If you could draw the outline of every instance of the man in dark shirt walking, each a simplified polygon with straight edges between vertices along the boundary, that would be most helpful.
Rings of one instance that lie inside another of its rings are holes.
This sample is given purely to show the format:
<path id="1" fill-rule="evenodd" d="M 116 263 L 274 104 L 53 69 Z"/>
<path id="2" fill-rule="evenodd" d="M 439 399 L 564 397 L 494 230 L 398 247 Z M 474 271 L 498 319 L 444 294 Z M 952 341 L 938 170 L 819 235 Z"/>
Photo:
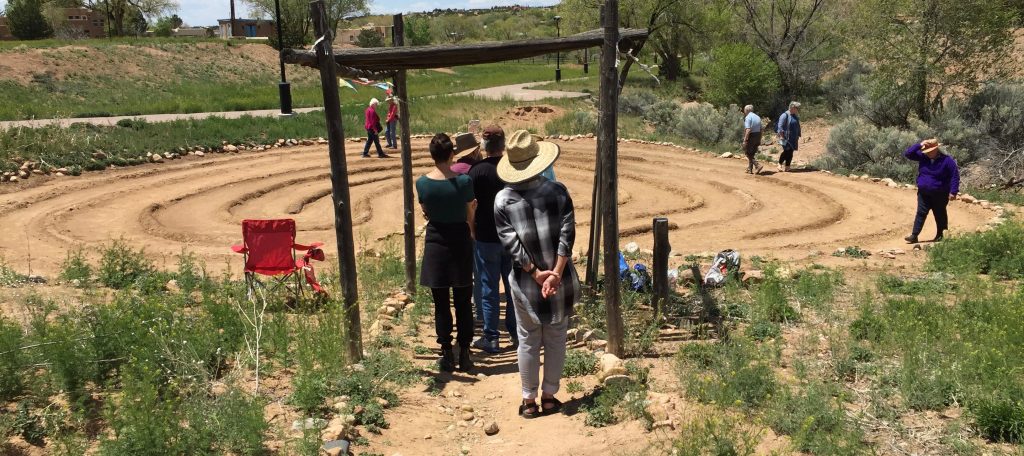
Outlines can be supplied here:
<path id="1" fill-rule="evenodd" d="M 909 243 L 917 243 L 919 235 L 930 210 L 934 215 L 937 230 L 934 242 L 942 241 L 944 231 L 948 228 L 947 207 L 948 202 L 956 198 L 959 191 L 959 182 L 960 178 L 958 166 L 954 158 L 940 151 L 941 144 L 935 139 L 929 139 L 910 146 L 904 153 L 904 157 L 910 160 L 918 162 L 919 172 L 917 179 L 918 195 L 918 205 L 912 233 L 904 239 Z"/>
<path id="2" fill-rule="evenodd" d="M 483 337 L 474 342 L 474 346 L 489 353 L 497 353 L 499 349 L 500 285 L 504 284 L 506 296 L 506 311 L 505 326 L 510 336 L 513 349 L 517 344 L 515 313 L 513 307 L 508 279 L 512 266 L 511 256 L 502 246 L 495 227 L 494 208 L 495 195 L 505 187 L 505 183 L 498 177 L 497 168 L 505 149 L 505 135 L 501 127 L 493 125 L 486 128 L 482 134 L 484 150 L 488 156 L 473 165 L 468 174 L 472 179 L 480 210 L 475 213 L 475 254 L 476 274 L 474 286 L 478 289 L 474 296 L 480 296 L 483 313 Z"/>

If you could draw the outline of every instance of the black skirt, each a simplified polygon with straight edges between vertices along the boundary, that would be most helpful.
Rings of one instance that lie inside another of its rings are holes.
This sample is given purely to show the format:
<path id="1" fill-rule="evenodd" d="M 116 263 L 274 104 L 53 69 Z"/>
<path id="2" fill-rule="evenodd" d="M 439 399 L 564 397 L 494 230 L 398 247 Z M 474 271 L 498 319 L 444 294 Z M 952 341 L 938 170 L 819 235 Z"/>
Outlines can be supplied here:
<path id="1" fill-rule="evenodd" d="M 473 246 L 468 224 L 464 222 L 458 223 L 437 223 L 431 222 L 426 225 L 425 238 L 425 244 L 421 269 L 420 285 L 429 288 L 465 287 L 473 285 Z"/>

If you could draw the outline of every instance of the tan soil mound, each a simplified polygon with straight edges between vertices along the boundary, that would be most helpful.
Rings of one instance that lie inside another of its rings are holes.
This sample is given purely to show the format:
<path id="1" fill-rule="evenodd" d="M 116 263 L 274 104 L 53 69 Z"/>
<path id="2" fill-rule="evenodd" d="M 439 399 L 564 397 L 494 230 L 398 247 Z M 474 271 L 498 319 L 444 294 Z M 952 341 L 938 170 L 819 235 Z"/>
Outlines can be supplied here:
<path id="1" fill-rule="evenodd" d="M 240 221 L 247 218 L 296 218 L 300 242 L 324 241 L 332 263 L 335 250 L 327 146 L 308 146 L 254 153 L 224 154 L 60 178 L 39 178 L 31 188 L 11 185 L 0 187 L 0 224 L 0 255 L 12 266 L 23 271 L 30 260 L 33 271 L 53 276 L 69 248 L 86 247 L 89 254 L 97 255 L 99 245 L 121 237 L 169 265 L 184 248 L 197 253 L 212 271 L 240 270 L 241 260 L 228 247 L 240 241 Z M 744 162 L 668 147 L 624 142 L 620 146 L 620 215 L 623 244 L 634 240 L 643 248 L 651 248 L 651 217 L 667 216 L 672 223 L 671 244 L 679 253 L 697 253 L 732 248 L 749 255 L 769 255 L 784 259 L 804 259 L 816 251 L 831 252 L 840 247 L 858 245 L 870 250 L 899 247 L 911 224 L 916 202 L 913 191 L 814 172 L 751 176 L 743 174 Z M 402 232 L 402 208 L 400 160 L 358 159 L 361 145 L 347 143 L 355 232 L 359 249 L 373 246 Z M 555 168 L 559 180 L 566 183 L 575 199 L 578 231 L 575 250 L 586 252 L 595 146 L 593 139 L 562 142 L 562 155 Z M 972 230 L 992 216 L 987 210 L 957 202 L 951 205 L 950 224 L 955 231 Z M 424 140 L 414 140 L 415 175 L 424 174 L 431 165 Z M 930 238 L 934 229 L 930 222 L 921 238 Z"/>

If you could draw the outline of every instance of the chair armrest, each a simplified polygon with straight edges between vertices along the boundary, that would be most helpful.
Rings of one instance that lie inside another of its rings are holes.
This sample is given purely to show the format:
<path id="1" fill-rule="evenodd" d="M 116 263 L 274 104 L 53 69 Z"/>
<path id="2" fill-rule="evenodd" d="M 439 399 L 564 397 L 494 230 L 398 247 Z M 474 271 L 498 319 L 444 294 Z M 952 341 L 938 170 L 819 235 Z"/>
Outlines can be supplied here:
<path id="1" fill-rule="evenodd" d="M 306 245 L 295 243 L 292 247 L 296 250 L 306 251 L 315 248 L 322 246 L 324 244 L 321 242 L 313 242 L 312 244 Z"/>
<path id="2" fill-rule="evenodd" d="M 231 248 L 235 253 L 244 254 L 248 253 L 248 249 L 243 245 L 232 245 Z"/>

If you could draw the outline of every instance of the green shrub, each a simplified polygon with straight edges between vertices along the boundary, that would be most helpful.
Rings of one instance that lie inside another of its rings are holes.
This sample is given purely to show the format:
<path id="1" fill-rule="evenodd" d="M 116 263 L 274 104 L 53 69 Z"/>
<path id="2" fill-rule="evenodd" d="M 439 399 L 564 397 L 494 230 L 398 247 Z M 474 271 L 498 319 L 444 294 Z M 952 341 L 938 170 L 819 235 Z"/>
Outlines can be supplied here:
<path id="1" fill-rule="evenodd" d="M 1018 148 L 1024 146 L 1024 83 L 989 83 L 971 97 L 966 104 L 964 116 L 969 123 L 994 139 L 997 146 L 1008 149 Z"/>
<path id="2" fill-rule="evenodd" d="M 793 294 L 797 301 L 812 308 L 821 309 L 834 302 L 836 288 L 844 283 L 842 273 L 830 271 L 820 271 L 816 272 L 808 270 L 800 272 L 793 287 Z"/>
<path id="3" fill-rule="evenodd" d="M 564 371 L 565 377 L 580 377 L 592 374 L 597 371 L 598 358 L 591 351 L 587 350 L 576 349 L 568 352 L 566 356 Z"/>
<path id="4" fill-rule="evenodd" d="M 670 131 L 685 138 L 691 138 L 704 145 L 733 144 L 740 144 L 743 132 L 742 114 L 736 106 L 717 109 L 710 105 L 704 104 L 683 107 L 676 117 L 676 123 L 672 126 Z"/>
<path id="5" fill-rule="evenodd" d="M 852 118 L 843 121 L 831 129 L 826 149 L 826 154 L 815 164 L 821 168 L 842 173 L 868 174 L 877 177 L 888 177 L 901 182 L 912 182 L 917 172 L 917 164 L 904 158 L 901 153 L 909 146 L 920 140 L 915 134 L 890 127 L 879 128 L 860 118 Z"/>
<path id="6" fill-rule="evenodd" d="M 711 344 L 686 344 L 677 356 L 677 368 L 680 379 L 686 386 L 687 394 L 704 403 L 713 403 L 725 406 L 735 405 L 747 408 L 760 407 L 776 392 L 777 386 L 774 374 L 764 355 L 751 342 L 736 338 Z"/>
<path id="7" fill-rule="evenodd" d="M 764 341 L 781 337 L 782 333 L 780 325 L 776 322 L 759 319 L 756 319 L 751 322 L 749 326 L 747 326 L 745 333 L 750 339 L 757 341 Z"/>
<path id="8" fill-rule="evenodd" d="M 604 427 L 614 425 L 629 417 L 640 418 L 646 413 L 644 401 L 647 393 L 647 386 L 640 382 L 632 382 L 628 384 L 616 383 L 611 386 L 598 388 L 594 393 L 585 400 L 581 410 L 587 413 L 584 424 L 594 427 Z"/>
<path id="9" fill-rule="evenodd" d="M 693 420 L 683 426 L 679 436 L 672 443 L 672 454 L 676 456 L 747 456 L 755 454 L 758 444 L 761 440 L 760 433 L 750 429 L 746 429 L 740 420 L 723 413 L 716 416 L 707 416 Z"/>
<path id="10" fill-rule="evenodd" d="M 858 455 L 864 453 L 863 437 L 857 426 L 846 417 L 844 408 L 839 399 L 835 398 L 834 387 L 819 383 L 813 383 L 795 391 L 785 388 L 772 402 L 766 413 L 766 420 L 776 432 L 791 436 L 795 447 L 798 451 L 822 455 Z"/>
<path id="11" fill-rule="evenodd" d="M 265 453 L 263 444 L 264 434 L 268 428 L 268 423 L 264 420 L 263 401 L 258 398 L 249 396 L 236 388 L 232 388 L 226 393 L 213 399 L 202 396 L 195 397 L 186 405 L 184 413 L 189 423 L 189 429 L 186 434 L 191 442 L 189 447 L 215 450 L 219 454 L 259 455 Z"/>
<path id="12" fill-rule="evenodd" d="M 138 284 L 143 279 L 154 271 L 153 265 L 145 255 L 143 250 L 136 250 L 131 247 L 123 240 L 115 240 L 104 249 L 98 273 L 98 280 L 105 286 L 116 289 L 122 289 Z"/>
<path id="13" fill-rule="evenodd" d="M 25 283 L 28 279 L 26 276 L 17 272 L 11 268 L 0 257 L 0 287 L 10 287 Z"/>
<path id="14" fill-rule="evenodd" d="M 1010 221 L 984 233 L 973 233 L 948 239 L 929 250 L 927 268 L 931 270 L 949 272 L 959 274 L 990 274 L 1003 278 L 1017 278 L 1024 277 L 1024 250 L 1019 247 L 1024 244 L 1024 225 L 1015 221 Z"/>
<path id="15" fill-rule="evenodd" d="M 161 396 L 159 382 L 159 374 L 150 368 L 143 367 L 128 370 L 122 378 L 122 394 L 118 403 L 108 403 L 107 416 L 110 426 L 114 433 L 114 438 L 104 438 L 99 448 L 99 454 L 104 456 L 157 455 L 194 453 L 197 448 L 185 448 L 180 418 L 177 412 L 178 402 L 174 397 Z"/>
<path id="16" fill-rule="evenodd" d="M 754 312 L 763 318 L 768 321 L 780 323 L 794 322 L 799 320 L 800 316 L 798 311 L 790 305 L 788 296 L 783 281 L 775 272 L 769 271 L 766 275 L 765 280 L 754 292 Z"/>
<path id="17" fill-rule="evenodd" d="M 705 94 L 708 101 L 719 106 L 734 104 L 740 106 L 751 104 L 765 112 L 769 112 L 769 103 L 780 86 L 777 68 L 763 52 L 746 44 L 739 43 L 721 45 L 713 51 L 711 61 L 707 69 L 706 87 Z"/>
<path id="18" fill-rule="evenodd" d="M 644 116 L 652 106 L 659 102 L 659 97 L 653 91 L 647 90 L 637 90 L 622 94 L 619 98 L 619 108 L 621 113 L 629 115 Z"/>
<path id="19" fill-rule="evenodd" d="M 18 324 L 0 316 L 0 401 L 7 401 L 12 399 L 20 393 L 24 386 L 24 371 L 27 361 L 25 353 L 21 348 L 25 344 L 23 331 Z"/>
<path id="20" fill-rule="evenodd" d="M 61 267 L 60 279 L 69 283 L 78 280 L 78 287 L 86 287 L 91 283 L 92 275 L 92 268 L 85 258 L 82 248 L 77 250 L 69 251 Z"/>
<path id="21" fill-rule="evenodd" d="M 907 278 L 884 274 L 879 276 L 876 281 L 876 285 L 879 291 L 886 294 L 893 294 L 914 295 L 944 293 L 953 289 L 954 284 L 939 277 Z"/>
<path id="22" fill-rule="evenodd" d="M 859 313 L 856 319 L 850 323 L 849 328 L 850 335 L 856 340 L 860 340 L 877 342 L 881 341 L 885 331 L 885 324 L 873 307 L 869 304 L 864 304 L 859 307 Z"/>
<path id="23" fill-rule="evenodd" d="M 986 438 L 994 441 L 1018 443 L 1024 442 L 1024 404 L 1022 400 L 1024 389 L 1018 384 L 1011 387 L 993 391 L 978 391 L 970 400 L 968 407 L 982 435 Z"/>

